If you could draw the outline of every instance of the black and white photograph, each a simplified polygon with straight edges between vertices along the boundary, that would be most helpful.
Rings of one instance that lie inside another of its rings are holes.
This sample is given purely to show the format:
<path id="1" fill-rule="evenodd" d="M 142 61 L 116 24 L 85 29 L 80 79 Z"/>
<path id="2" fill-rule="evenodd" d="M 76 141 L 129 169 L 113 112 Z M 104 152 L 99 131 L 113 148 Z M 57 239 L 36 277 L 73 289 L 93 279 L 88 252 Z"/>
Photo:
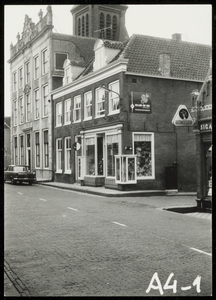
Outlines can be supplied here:
<path id="1" fill-rule="evenodd" d="M 102 2 L 95 4 L 88 2 L 65 4 L 46 4 L 42 1 L 33 4 L 16 1 L 17 5 L 4 3 L 4 215 L 4 297 L 204 297 L 213 295 L 212 232 L 212 16 L 212 7 L 211 3 L 175 4 L 144 4 Z"/>

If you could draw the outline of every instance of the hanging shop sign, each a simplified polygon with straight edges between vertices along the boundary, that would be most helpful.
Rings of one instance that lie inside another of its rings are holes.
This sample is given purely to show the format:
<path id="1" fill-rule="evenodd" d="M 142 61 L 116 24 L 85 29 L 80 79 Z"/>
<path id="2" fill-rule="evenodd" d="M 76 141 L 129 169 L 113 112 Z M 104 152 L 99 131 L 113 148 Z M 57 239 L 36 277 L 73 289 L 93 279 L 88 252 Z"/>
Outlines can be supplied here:
<path id="1" fill-rule="evenodd" d="M 80 143 L 76 142 L 73 144 L 73 150 L 78 151 L 81 147 Z"/>
<path id="2" fill-rule="evenodd" d="M 172 124 L 178 127 L 179 126 L 183 127 L 184 126 L 193 126 L 194 122 L 194 121 L 189 112 L 186 106 L 184 105 L 180 105 L 177 110 L 172 120 Z"/>
<path id="3" fill-rule="evenodd" d="M 150 93 L 142 92 L 131 92 L 131 97 L 130 112 L 135 113 L 151 113 L 151 95 Z"/>

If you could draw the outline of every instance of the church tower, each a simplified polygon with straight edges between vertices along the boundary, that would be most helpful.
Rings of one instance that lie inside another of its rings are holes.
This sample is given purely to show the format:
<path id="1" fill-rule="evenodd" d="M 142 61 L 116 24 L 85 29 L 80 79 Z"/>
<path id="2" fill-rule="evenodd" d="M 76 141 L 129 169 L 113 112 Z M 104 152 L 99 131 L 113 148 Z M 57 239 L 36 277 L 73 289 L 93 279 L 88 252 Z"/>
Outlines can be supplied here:
<path id="1" fill-rule="evenodd" d="M 129 37 L 125 25 L 125 14 L 128 7 L 127 5 L 103 5 L 74 5 L 71 10 L 73 18 L 73 35 L 89 37 L 98 38 L 123 42 Z"/>

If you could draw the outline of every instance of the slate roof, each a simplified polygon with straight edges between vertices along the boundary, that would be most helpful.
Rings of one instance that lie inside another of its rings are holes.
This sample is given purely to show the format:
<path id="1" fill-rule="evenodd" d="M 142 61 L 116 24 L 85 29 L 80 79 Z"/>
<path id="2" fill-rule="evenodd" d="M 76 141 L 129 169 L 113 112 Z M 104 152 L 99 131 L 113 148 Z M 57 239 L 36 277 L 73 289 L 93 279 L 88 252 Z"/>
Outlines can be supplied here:
<path id="1" fill-rule="evenodd" d="M 121 57 L 129 60 L 127 71 L 141 74 L 161 76 L 159 69 L 159 54 L 166 53 L 170 54 L 171 64 L 171 77 L 184 79 L 199 80 L 203 81 L 208 71 L 209 62 L 212 55 L 212 51 L 211 46 L 183 41 L 178 41 L 174 40 L 143 35 L 133 34 L 122 53 L 121 52 Z"/>

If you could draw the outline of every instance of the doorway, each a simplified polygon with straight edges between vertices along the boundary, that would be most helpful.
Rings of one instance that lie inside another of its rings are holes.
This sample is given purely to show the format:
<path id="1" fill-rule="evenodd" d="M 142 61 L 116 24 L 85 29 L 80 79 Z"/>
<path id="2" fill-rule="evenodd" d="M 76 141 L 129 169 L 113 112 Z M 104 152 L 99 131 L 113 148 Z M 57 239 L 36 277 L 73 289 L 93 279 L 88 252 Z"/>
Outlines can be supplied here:
<path id="1" fill-rule="evenodd" d="M 98 135 L 97 138 L 97 175 L 102 176 L 104 176 L 104 168 L 105 170 L 104 165 L 104 136 Z"/>

